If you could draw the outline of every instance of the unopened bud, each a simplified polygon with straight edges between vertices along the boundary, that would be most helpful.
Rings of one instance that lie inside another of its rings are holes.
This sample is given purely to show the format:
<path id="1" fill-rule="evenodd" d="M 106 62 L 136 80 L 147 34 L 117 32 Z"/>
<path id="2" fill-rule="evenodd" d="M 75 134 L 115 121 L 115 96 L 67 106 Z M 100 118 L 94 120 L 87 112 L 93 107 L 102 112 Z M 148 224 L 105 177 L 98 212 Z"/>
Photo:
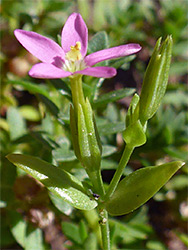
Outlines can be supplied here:
<path id="1" fill-rule="evenodd" d="M 141 93 L 140 97 L 139 112 L 139 116 L 140 120 L 143 125 L 155 114 L 158 108 L 165 93 L 168 81 L 168 79 L 171 57 L 172 49 L 172 45 L 173 41 L 171 36 L 168 36 L 161 46 L 161 38 L 159 38 L 157 42 L 145 74 Z"/>

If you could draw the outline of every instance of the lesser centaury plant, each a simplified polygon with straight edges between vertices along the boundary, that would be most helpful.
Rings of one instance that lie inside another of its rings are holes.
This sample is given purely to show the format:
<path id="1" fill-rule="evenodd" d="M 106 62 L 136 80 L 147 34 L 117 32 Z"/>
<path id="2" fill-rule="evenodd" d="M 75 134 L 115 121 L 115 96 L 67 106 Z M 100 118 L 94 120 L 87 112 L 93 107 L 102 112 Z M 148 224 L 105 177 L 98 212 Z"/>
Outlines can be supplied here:
<path id="1" fill-rule="evenodd" d="M 72 136 L 72 142 L 75 154 L 86 171 L 91 182 L 92 187 L 88 187 L 70 173 L 40 159 L 32 156 L 17 154 L 11 154 L 7 156 L 10 161 L 44 184 L 53 193 L 76 208 L 83 210 L 92 210 L 97 208 L 101 230 L 102 242 L 102 248 L 106 250 L 110 250 L 110 235 L 108 219 L 108 213 L 112 215 L 123 215 L 131 212 L 142 205 L 156 193 L 171 177 L 183 164 L 181 161 L 172 162 L 157 166 L 147 167 L 137 170 L 120 181 L 123 171 L 127 164 L 134 149 L 146 143 L 146 137 L 147 121 L 155 114 L 165 92 L 168 80 L 168 75 L 171 57 L 172 43 L 172 39 L 169 35 L 161 46 L 161 39 L 158 40 L 146 71 L 140 96 L 136 93 L 133 97 L 126 116 L 126 128 L 123 135 L 126 145 L 117 169 L 106 191 L 101 175 L 101 157 L 102 149 L 100 139 L 95 121 L 94 114 L 88 98 L 85 98 L 82 86 L 82 76 L 87 75 L 95 77 L 109 78 L 116 75 L 116 68 L 100 66 L 91 67 L 102 61 L 127 56 L 139 52 L 142 48 L 137 44 L 129 44 L 103 50 L 87 55 L 88 32 L 87 27 L 79 13 L 73 13 L 68 18 L 62 31 L 61 47 L 53 41 L 34 32 L 19 30 L 15 30 L 15 35 L 19 42 L 32 54 L 43 62 L 33 66 L 29 73 L 30 76 L 36 78 L 62 78 L 69 77 L 72 95 L 72 103 L 70 106 L 70 128 Z"/>

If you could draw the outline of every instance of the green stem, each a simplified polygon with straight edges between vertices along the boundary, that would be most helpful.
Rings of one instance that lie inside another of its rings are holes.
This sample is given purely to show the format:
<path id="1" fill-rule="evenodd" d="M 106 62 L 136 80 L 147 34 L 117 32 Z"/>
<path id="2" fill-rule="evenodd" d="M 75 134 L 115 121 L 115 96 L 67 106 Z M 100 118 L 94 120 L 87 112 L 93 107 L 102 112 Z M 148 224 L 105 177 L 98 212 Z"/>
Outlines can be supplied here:
<path id="1" fill-rule="evenodd" d="M 104 189 L 102 178 L 100 170 L 95 170 L 97 171 L 91 171 L 93 172 L 88 171 L 88 175 L 93 185 L 95 192 L 100 195 L 101 199 L 105 198 L 104 197 L 105 192 Z"/>
<path id="2" fill-rule="evenodd" d="M 71 85 L 72 99 L 75 110 L 75 114 L 77 114 L 78 110 L 78 104 L 84 105 L 85 104 L 85 100 L 82 86 L 82 76 L 79 75 L 79 76 L 72 78 L 70 78 Z"/>
<path id="3" fill-rule="evenodd" d="M 103 250 L 110 250 L 110 232 L 109 227 L 108 214 L 106 210 L 104 209 L 100 209 L 100 204 L 98 210 L 99 211 L 100 221 L 99 221 L 101 229 L 102 239 L 103 246 Z"/>
<path id="4" fill-rule="evenodd" d="M 107 201 L 113 194 L 118 184 L 123 173 L 123 171 L 129 160 L 132 153 L 134 149 L 135 148 L 128 145 L 126 145 L 122 156 L 117 169 L 109 186 L 106 194 L 104 200 Z"/>

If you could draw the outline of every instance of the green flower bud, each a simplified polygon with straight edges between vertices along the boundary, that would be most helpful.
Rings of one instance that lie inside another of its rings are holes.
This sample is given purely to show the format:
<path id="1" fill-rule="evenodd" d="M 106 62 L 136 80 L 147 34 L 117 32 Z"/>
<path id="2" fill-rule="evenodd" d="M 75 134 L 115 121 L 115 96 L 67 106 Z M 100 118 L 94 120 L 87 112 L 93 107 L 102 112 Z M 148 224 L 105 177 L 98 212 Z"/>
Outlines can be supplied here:
<path id="1" fill-rule="evenodd" d="M 76 155 L 78 159 L 81 163 L 85 169 L 90 179 L 94 189 L 94 191 L 102 196 L 104 193 L 100 171 L 102 148 L 95 121 L 93 112 L 90 104 L 88 99 L 85 99 L 82 87 L 82 80 L 80 76 L 71 79 L 71 88 L 73 105 L 70 106 L 70 125 L 72 137 L 73 147 Z"/>
<path id="2" fill-rule="evenodd" d="M 139 116 L 140 120 L 143 125 L 155 114 L 158 108 L 165 93 L 168 81 L 168 79 L 171 57 L 172 49 L 172 45 L 173 41 L 171 36 L 168 36 L 161 46 L 161 38 L 159 38 L 157 42 L 145 74 L 141 93 L 140 97 L 139 112 Z"/>

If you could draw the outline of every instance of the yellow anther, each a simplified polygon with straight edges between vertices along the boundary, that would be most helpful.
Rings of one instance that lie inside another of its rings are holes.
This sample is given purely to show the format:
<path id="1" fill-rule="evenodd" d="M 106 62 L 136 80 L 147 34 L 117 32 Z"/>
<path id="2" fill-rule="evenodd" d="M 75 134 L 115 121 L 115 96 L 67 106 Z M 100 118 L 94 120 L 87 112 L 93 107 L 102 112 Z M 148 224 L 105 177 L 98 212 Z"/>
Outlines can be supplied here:
<path id="1" fill-rule="evenodd" d="M 81 49 L 81 43 L 78 41 L 75 46 L 71 46 L 70 49 L 70 51 L 66 53 L 66 59 L 69 60 L 74 61 L 72 62 L 79 60 L 83 59 L 82 58 L 82 55 L 80 51 Z"/>

